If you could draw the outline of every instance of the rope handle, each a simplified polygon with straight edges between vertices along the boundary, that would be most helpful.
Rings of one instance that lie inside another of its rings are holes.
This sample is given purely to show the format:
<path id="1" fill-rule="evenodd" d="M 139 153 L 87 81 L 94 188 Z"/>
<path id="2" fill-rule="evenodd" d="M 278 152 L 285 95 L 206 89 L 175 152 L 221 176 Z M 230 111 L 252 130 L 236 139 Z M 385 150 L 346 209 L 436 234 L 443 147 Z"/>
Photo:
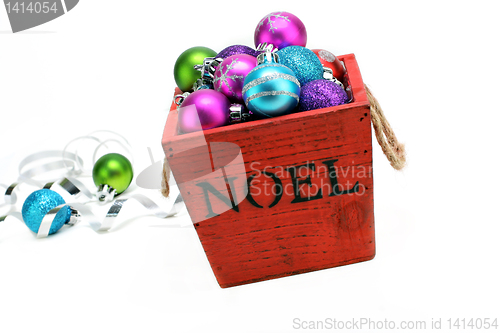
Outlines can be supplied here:
<path id="1" fill-rule="evenodd" d="M 365 84 L 365 88 L 370 105 L 370 112 L 373 126 L 377 140 L 392 167 L 397 170 L 402 170 L 406 164 L 406 153 L 404 145 L 397 140 L 396 136 L 384 114 L 382 109 L 377 99 L 373 95 L 370 89 Z M 163 196 L 168 197 L 170 190 L 168 182 L 170 174 L 170 168 L 167 159 L 164 159 L 161 189 Z"/>
<path id="2" fill-rule="evenodd" d="M 397 170 L 402 170 L 406 164 L 406 155 L 405 146 L 397 140 L 396 136 L 384 114 L 382 109 L 377 99 L 373 95 L 370 89 L 365 84 L 365 88 L 370 105 L 370 112 L 373 126 L 377 140 L 392 167 Z"/>
<path id="3" fill-rule="evenodd" d="M 170 168 L 168 164 L 167 158 L 165 157 L 163 165 L 162 177 L 161 188 L 161 192 L 164 197 L 168 197 L 170 192 L 170 187 L 168 183 L 169 182 L 170 172 Z"/>

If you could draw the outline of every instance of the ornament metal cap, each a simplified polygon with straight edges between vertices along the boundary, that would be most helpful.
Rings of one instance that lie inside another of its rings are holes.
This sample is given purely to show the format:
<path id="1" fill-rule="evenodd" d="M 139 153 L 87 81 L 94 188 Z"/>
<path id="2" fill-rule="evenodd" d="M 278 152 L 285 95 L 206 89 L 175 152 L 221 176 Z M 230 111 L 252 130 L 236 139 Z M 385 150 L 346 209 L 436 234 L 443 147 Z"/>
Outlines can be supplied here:
<path id="1" fill-rule="evenodd" d="M 265 62 L 270 63 L 274 62 L 279 63 L 279 57 L 276 53 L 279 49 L 272 44 L 268 43 L 260 43 L 257 48 L 257 51 L 262 52 L 257 56 L 258 64 L 259 65 Z"/>
<path id="2" fill-rule="evenodd" d="M 213 75 L 215 72 L 216 67 L 224 60 L 222 58 L 208 57 L 204 59 L 203 64 L 198 65 L 194 65 L 194 69 L 195 69 L 201 72 L 201 77 L 204 78 L 212 78 L 213 80 Z"/>
<path id="3" fill-rule="evenodd" d="M 241 104 L 234 103 L 233 105 L 232 103 L 229 109 L 230 111 L 229 115 L 231 124 L 232 123 L 238 123 L 246 121 L 251 117 L 252 113 L 252 112 L 248 110 Z"/>
<path id="4" fill-rule="evenodd" d="M 324 72 L 323 74 L 323 78 L 329 81 L 332 81 L 343 89 L 345 89 L 344 86 L 341 81 L 338 80 L 333 74 L 333 70 L 327 67 L 323 67 Z"/>
<path id="5" fill-rule="evenodd" d="M 278 50 L 278 48 L 274 46 L 274 45 L 270 43 L 264 42 L 265 43 L 260 43 L 257 47 L 257 51 L 264 52 L 265 52 L 268 50 L 271 52 L 277 52 Z"/>
<path id="6" fill-rule="evenodd" d="M 208 57 L 204 59 L 203 64 L 199 65 L 194 65 L 194 69 L 195 69 L 201 72 L 201 78 L 196 80 L 193 86 L 193 90 L 196 91 L 202 89 L 213 89 L 213 81 L 215 72 L 217 67 L 223 60 L 222 58 Z"/>
<path id="7" fill-rule="evenodd" d="M 109 202 L 113 200 L 116 194 L 116 190 L 112 187 L 110 186 L 105 184 L 101 184 L 98 188 L 96 195 L 99 200 L 100 201 L 104 203 Z"/>
<path id="8" fill-rule="evenodd" d="M 257 56 L 258 65 L 265 63 L 279 63 L 279 58 L 278 54 L 275 53 L 270 51 L 271 50 L 266 50 L 266 51 L 262 53 Z"/>
<path id="9" fill-rule="evenodd" d="M 208 58 L 204 58 L 203 64 L 198 64 L 193 66 L 194 68 L 195 69 L 201 72 L 203 76 L 207 70 L 211 62 L 212 61 L 216 58 L 213 57 L 206 57 Z"/>
<path id="10" fill-rule="evenodd" d="M 216 70 L 220 63 L 221 63 L 225 60 L 222 58 L 214 58 L 210 63 L 207 70 L 208 70 L 208 74 L 213 80 Z"/>
<path id="11" fill-rule="evenodd" d="M 66 223 L 68 225 L 72 226 L 79 222 L 81 219 L 81 215 L 77 210 L 70 206 L 69 208 L 71 213 L 70 218 Z"/>
<path id="12" fill-rule="evenodd" d="M 185 98 L 190 95 L 190 92 L 185 92 L 182 94 L 176 95 L 174 98 L 174 102 L 179 106 L 181 105 Z"/>
<path id="13" fill-rule="evenodd" d="M 193 90 L 195 91 L 203 89 L 213 89 L 213 79 L 201 78 L 200 79 L 196 79 L 198 80 L 193 84 Z"/>

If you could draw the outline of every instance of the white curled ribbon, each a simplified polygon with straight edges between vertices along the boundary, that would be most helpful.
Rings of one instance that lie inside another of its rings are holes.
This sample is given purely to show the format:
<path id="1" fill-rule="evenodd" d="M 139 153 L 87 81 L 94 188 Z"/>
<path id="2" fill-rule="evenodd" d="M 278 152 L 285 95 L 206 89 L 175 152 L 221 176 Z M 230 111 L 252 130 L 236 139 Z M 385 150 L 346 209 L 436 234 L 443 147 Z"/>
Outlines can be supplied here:
<path id="1" fill-rule="evenodd" d="M 44 181 L 33 179 L 49 172 L 60 170 L 65 171 L 62 177 L 66 177 L 72 181 L 72 183 L 80 185 L 83 194 L 89 198 L 93 197 L 90 191 L 84 190 L 84 186 L 80 182 L 75 179 L 70 177 L 81 175 L 84 171 L 84 164 L 83 160 L 78 153 L 78 147 L 75 148 L 75 153 L 68 151 L 69 147 L 79 141 L 88 140 L 95 141 L 97 145 L 93 152 L 92 163 L 94 166 L 99 149 L 112 141 L 122 147 L 129 157 L 132 164 L 134 160 L 130 145 L 126 138 L 116 132 L 105 130 L 93 131 L 88 135 L 79 137 L 72 140 L 65 146 L 63 150 L 51 150 L 38 152 L 27 156 L 20 163 L 18 167 L 19 176 L 17 181 L 10 185 L 4 195 L 5 202 L 9 204 L 14 204 L 17 200 L 14 190 L 22 183 L 26 183 L 37 187 L 42 188 Z M 26 167 L 32 163 L 51 158 L 57 158 L 58 160 L 49 162 L 26 169 Z M 104 133 L 111 134 L 119 138 L 119 140 L 113 138 L 102 140 L 95 135 L 99 133 Z"/>
<path id="2" fill-rule="evenodd" d="M 36 186 L 40 188 L 46 188 L 47 185 L 43 186 L 43 182 L 35 180 L 33 178 L 48 172 L 62 169 L 66 169 L 66 175 L 75 174 L 75 167 L 77 163 L 82 163 L 81 158 L 75 154 L 56 150 L 52 151 L 44 151 L 32 154 L 23 159 L 20 163 L 18 168 L 19 174 L 18 180 L 9 186 L 1 185 L 7 189 L 4 193 L 4 203 L 10 205 L 14 205 L 17 201 L 17 197 L 15 191 L 21 183 L 25 183 Z M 60 160 L 53 161 L 24 170 L 27 165 L 40 160 L 46 159 L 48 158 L 62 158 Z M 84 194 L 91 199 L 92 196 L 89 191 L 85 189 Z M 84 188 L 83 184 L 73 178 L 70 178 L 73 182 L 80 185 Z M 70 177 L 62 179 L 61 182 Z M 63 155 L 67 156 L 63 160 Z"/>
<path id="3" fill-rule="evenodd" d="M 59 211 L 65 206 L 69 206 L 72 210 L 76 210 L 79 215 L 79 219 L 86 220 L 94 231 L 99 232 L 109 231 L 113 226 L 121 210 L 125 203 L 132 199 L 138 202 L 155 216 L 159 218 L 166 218 L 175 216 L 182 209 L 183 203 L 181 195 L 179 194 L 172 208 L 168 213 L 161 210 L 159 206 L 150 199 L 141 194 L 135 194 L 127 198 L 115 200 L 102 221 L 100 221 L 90 209 L 90 208 L 80 203 L 72 203 L 60 205 L 52 209 L 44 216 L 37 234 L 37 238 L 44 238 L 48 236 L 52 224 Z"/>
<path id="4" fill-rule="evenodd" d="M 72 176 L 77 176 L 83 173 L 83 160 L 78 154 L 78 147 L 74 154 L 67 151 L 68 147 L 76 141 L 88 139 L 98 142 L 98 147 L 94 150 L 93 159 L 94 165 L 98 149 L 110 142 L 116 142 L 125 149 L 133 162 L 133 157 L 130 150 L 130 145 L 124 137 L 114 132 L 108 131 L 97 131 L 85 136 L 77 138 L 69 142 L 62 151 L 56 150 L 38 152 L 28 156 L 21 161 L 18 168 L 19 174 L 18 180 L 9 186 L 1 184 L 6 190 L 4 194 L 5 204 L 13 207 L 17 200 L 15 190 L 23 183 L 34 185 L 40 188 L 51 189 L 54 185 L 58 185 L 75 198 L 83 195 L 91 200 L 96 197 L 81 182 Z M 158 205 L 142 194 L 134 194 L 127 198 L 115 200 L 102 221 L 98 219 L 88 207 L 81 203 L 75 203 L 63 204 L 50 210 L 44 217 L 37 233 L 37 238 L 43 238 L 48 236 L 53 220 L 62 207 L 69 206 L 72 211 L 72 217 L 66 224 L 73 225 L 81 219 L 86 220 L 95 232 L 107 231 L 112 228 L 124 204 L 130 199 L 134 199 L 154 215 L 159 218 L 173 217 L 183 209 L 184 203 L 180 193 L 169 212 L 162 211 Z M 43 181 L 33 179 L 43 174 L 65 168 L 65 177 L 55 182 L 48 182 L 43 185 Z M 110 139 L 103 141 L 93 135 L 99 132 L 107 132 L 118 136 L 125 144 L 115 139 Z M 0 223 L 10 216 L 23 221 L 22 214 L 12 210 L 4 216 L 0 216 Z M 47 158 L 60 158 L 60 159 L 26 169 L 27 165 Z"/>
<path id="5" fill-rule="evenodd" d="M 115 200 L 102 221 L 97 218 L 90 208 L 81 203 L 68 203 L 62 204 L 50 210 L 43 218 L 36 236 L 38 238 L 44 238 L 48 236 L 50 229 L 55 218 L 61 209 L 68 205 L 72 211 L 72 219 L 66 224 L 73 225 L 76 223 L 75 218 L 78 220 L 85 220 L 91 227 L 94 231 L 98 232 L 109 231 L 113 226 L 124 204 L 132 198 L 139 203 L 150 212 L 157 217 L 162 219 L 172 217 L 179 213 L 184 206 L 181 194 L 178 195 L 172 207 L 169 212 L 165 212 L 153 201 L 144 195 L 140 194 L 134 194 L 129 197 Z M 3 222 L 7 217 L 11 216 L 23 221 L 21 213 L 14 212 L 0 217 L 0 222 Z"/>
<path id="6" fill-rule="evenodd" d="M 93 200 L 94 196 L 90 190 L 86 188 L 86 186 L 75 178 L 66 177 L 58 181 L 45 184 L 43 188 L 48 189 L 52 189 L 53 185 L 58 185 L 61 187 L 73 197 L 78 197 L 82 194 L 88 198 Z"/>

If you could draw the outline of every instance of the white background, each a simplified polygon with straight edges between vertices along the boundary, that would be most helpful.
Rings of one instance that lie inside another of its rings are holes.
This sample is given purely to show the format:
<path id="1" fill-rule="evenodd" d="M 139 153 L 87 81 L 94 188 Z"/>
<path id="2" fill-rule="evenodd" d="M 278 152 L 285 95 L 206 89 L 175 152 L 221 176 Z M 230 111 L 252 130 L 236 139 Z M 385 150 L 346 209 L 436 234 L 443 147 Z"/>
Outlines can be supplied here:
<path id="1" fill-rule="evenodd" d="M 382 105 L 400 141 L 407 143 L 408 167 L 402 172 L 393 171 L 374 140 L 375 209 L 377 256 L 373 261 L 227 289 L 219 289 L 187 213 L 173 220 L 158 220 L 137 206 L 124 211 L 118 227 L 106 234 L 97 234 L 84 224 L 65 229 L 46 239 L 38 240 L 20 221 L 12 219 L 0 224 L 0 332 L 294 332 L 293 320 L 309 321 L 367 318 L 374 320 L 426 320 L 429 331 L 431 320 L 441 318 L 444 329 L 448 318 L 499 318 L 499 190 L 498 164 L 499 88 L 498 6 L 496 1 L 407 1 L 288 1 L 276 2 L 194 1 L 170 3 L 166 1 L 82 0 L 72 11 L 58 19 L 20 34 L 11 34 L 5 10 L 0 7 L 0 183 L 8 184 L 16 180 L 17 164 L 26 154 L 47 149 L 61 149 L 72 138 L 103 128 L 121 133 L 133 144 L 137 172 L 150 165 L 147 147 L 151 147 L 156 160 L 162 159 L 161 137 L 174 89 L 173 68 L 177 56 L 188 47 L 203 45 L 218 51 L 231 44 L 253 45 L 253 32 L 259 20 L 270 11 L 285 10 L 300 16 L 308 31 L 308 47 L 326 49 L 337 55 L 355 53 L 363 78 Z M 170 205 L 154 191 L 145 192 L 164 207 Z M 20 204 L 32 189 L 24 187 L 19 193 Z"/>

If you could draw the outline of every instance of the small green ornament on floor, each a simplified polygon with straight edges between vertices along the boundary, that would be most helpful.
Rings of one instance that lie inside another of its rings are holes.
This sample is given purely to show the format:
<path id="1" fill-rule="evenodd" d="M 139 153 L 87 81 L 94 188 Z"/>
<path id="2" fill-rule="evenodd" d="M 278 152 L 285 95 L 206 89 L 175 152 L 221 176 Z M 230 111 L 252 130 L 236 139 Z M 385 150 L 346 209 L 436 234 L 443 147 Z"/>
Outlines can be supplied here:
<path id="1" fill-rule="evenodd" d="M 112 200 L 115 196 L 120 194 L 128 188 L 133 178 L 133 170 L 131 162 L 127 158 L 120 154 L 116 153 L 111 153 L 105 155 L 98 159 L 94 166 L 92 173 L 94 184 L 98 187 L 97 196 L 99 200 L 104 202 Z"/>

